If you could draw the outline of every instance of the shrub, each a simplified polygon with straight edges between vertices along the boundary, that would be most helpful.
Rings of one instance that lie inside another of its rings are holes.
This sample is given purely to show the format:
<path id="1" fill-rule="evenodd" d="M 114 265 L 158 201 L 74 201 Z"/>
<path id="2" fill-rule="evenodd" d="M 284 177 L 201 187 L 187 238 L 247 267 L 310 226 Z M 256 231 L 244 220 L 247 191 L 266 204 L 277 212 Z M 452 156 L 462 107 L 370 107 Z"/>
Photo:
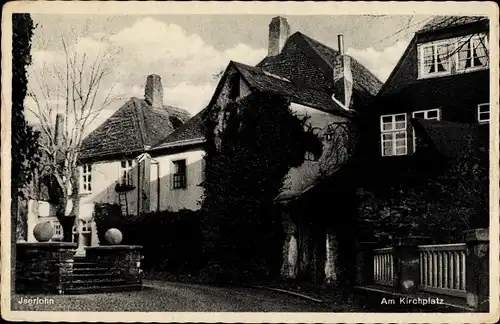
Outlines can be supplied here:
<path id="1" fill-rule="evenodd" d="M 147 214 L 122 216 L 120 206 L 112 204 L 95 204 L 95 219 L 100 242 L 105 243 L 105 234 L 110 228 L 115 228 L 122 232 L 123 236 L 122 244 L 142 245 L 144 256 L 143 266 L 145 270 L 155 270 L 176 273 L 192 273 L 196 272 L 201 263 L 201 243 L 202 237 L 200 229 L 200 211 L 182 210 L 176 212 L 168 211 L 152 212 Z"/>

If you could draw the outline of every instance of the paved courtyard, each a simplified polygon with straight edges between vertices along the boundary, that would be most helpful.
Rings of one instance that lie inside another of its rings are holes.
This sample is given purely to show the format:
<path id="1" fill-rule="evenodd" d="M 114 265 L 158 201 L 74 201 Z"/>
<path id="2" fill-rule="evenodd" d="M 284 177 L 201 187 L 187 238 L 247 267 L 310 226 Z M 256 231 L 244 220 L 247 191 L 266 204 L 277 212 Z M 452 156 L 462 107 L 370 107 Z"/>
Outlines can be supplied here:
<path id="1" fill-rule="evenodd" d="M 178 312 L 323 312 L 338 312 L 346 311 L 338 306 L 318 303 L 283 293 L 253 288 L 226 288 L 180 283 L 146 280 L 142 291 L 78 295 L 51 296 L 39 295 L 12 295 L 12 310 L 33 311 L 105 311 Z M 28 305 L 19 303 L 20 298 L 35 298 L 38 297 L 48 297 L 53 299 L 53 305 Z"/>

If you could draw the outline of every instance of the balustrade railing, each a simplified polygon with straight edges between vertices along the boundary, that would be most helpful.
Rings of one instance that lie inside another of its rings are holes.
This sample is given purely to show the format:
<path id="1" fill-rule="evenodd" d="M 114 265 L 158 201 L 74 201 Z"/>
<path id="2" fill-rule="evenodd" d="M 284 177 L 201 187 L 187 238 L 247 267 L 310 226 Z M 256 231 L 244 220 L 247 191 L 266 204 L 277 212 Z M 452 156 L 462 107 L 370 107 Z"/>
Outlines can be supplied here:
<path id="1" fill-rule="evenodd" d="M 419 253 L 419 260 L 420 280 L 419 289 L 424 291 L 461 297 L 465 297 L 466 289 L 466 243 L 459 243 L 457 244 L 429 245 L 422 245 L 418 247 Z"/>
<path id="2" fill-rule="evenodd" d="M 394 267 L 393 252 L 393 248 L 389 247 L 390 248 L 382 248 L 373 250 L 373 260 L 374 274 L 373 278 L 375 284 L 390 286 L 394 285 Z"/>

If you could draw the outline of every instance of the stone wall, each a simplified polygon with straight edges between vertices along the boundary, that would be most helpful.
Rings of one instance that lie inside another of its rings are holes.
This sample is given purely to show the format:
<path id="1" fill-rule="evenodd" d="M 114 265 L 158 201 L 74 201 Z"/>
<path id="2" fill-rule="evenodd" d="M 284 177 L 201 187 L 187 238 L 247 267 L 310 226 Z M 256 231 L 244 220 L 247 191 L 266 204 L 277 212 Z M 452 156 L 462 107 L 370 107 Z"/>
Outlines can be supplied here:
<path id="1" fill-rule="evenodd" d="M 143 258 L 142 253 L 142 246 L 128 245 L 115 245 L 111 246 L 100 246 L 86 247 L 86 257 L 90 262 L 94 262 L 100 265 L 109 268 L 111 273 L 120 275 L 120 278 L 125 280 L 127 284 L 142 284 L 142 280 L 141 259 Z"/>
<path id="2" fill-rule="evenodd" d="M 77 245 L 73 243 L 58 242 L 28 243 L 16 243 L 16 293 L 24 293 L 28 292 L 33 293 L 50 293 L 63 294 L 67 289 L 72 287 L 73 262 L 73 258 Z"/>

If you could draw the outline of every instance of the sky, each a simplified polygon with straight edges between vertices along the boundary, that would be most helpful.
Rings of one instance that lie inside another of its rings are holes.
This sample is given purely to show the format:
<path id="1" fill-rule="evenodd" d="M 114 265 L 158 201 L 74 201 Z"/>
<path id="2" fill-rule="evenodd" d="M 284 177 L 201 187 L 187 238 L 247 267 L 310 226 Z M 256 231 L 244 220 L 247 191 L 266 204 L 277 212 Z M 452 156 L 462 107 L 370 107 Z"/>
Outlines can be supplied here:
<path id="1" fill-rule="evenodd" d="M 252 65 L 256 64 L 266 56 L 268 41 L 268 25 L 274 15 L 95 15 L 31 14 L 36 26 L 32 40 L 32 63 L 28 70 L 28 86 L 34 92 L 41 91 L 41 84 L 57 90 L 58 84 L 56 76 L 49 73 L 45 79 L 40 79 L 41 72 L 54 66 L 60 67 L 65 62 L 62 39 L 71 53 L 85 54 L 87 61 L 110 48 L 105 61 L 109 69 L 102 83 L 96 101 L 103 100 L 111 89 L 120 99 L 108 106 L 87 131 L 94 129 L 131 97 L 143 98 L 146 76 L 153 73 L 161 76 L 164 92 L 164 104 L 185 109 L 192 115 L 204 108 L 211 98 L 218 81 L 217 74 L 224 70 L 230 60 Z M 432 17 L 429 16 L 285 16 L 291 27 L 291 33 L 299 31 L 337 50 L 337 35 L 343 34 L 346 52 L 363 64 L 383 82 L 387 79 L 415 32 Z M 28 98 L 25 105 L 34 108 L 34 101 Z M 28 112 L 26 117 L 33 122 L 36 118 Z"/>

